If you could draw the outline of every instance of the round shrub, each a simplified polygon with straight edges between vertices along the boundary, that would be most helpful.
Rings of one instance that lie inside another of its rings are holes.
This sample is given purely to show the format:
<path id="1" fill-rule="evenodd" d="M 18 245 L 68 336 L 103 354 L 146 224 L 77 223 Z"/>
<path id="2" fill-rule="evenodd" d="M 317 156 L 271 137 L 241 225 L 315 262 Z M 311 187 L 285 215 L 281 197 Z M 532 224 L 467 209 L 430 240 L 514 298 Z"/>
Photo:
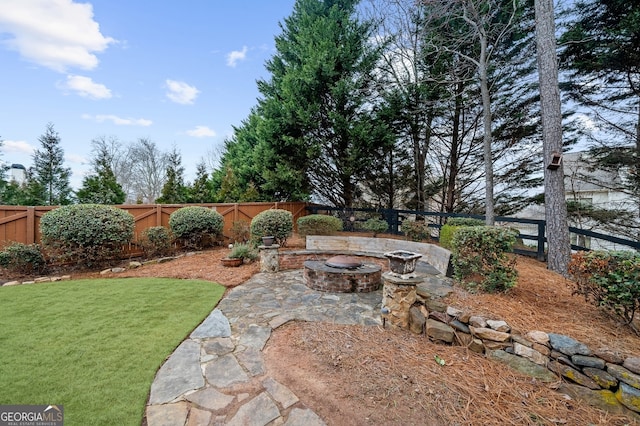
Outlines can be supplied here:
<path id="1" fill-rule="evenodd" d="M 258 213 L 252 220 L 250 225 L 252 241 L 255 245 L 259 244 L 263 236 L 273 236 L 277 245 L 286 246 L 287 238 L 292 234 L 293 226 L 293 216 L 291 212 L 281 209 L 272 209 Z"/>
<path id="2" fill-rule="evenodd" d="M 418 242 L 423 241 L 429 239 L 430 236 L 428 224 L 426 221 L 416 221 L 404 220 L 401 225 L 401 230 L 408 240 Z"/>
<path id="3" fill-rule="evenodd" d="M 157 226 L 155 227 L 151 227 L 146 229 L 141 233 L 140 244 L 146 256 L 150 257 L 168 255 L 172 250 L 172 239 L 170 231 L 166 228 L 162 226 Z"/>
<path id="4" fill-rule="evenodd" d="M 301 217 L 297 220 L 298 234 L 302 236 L 311 235 L 332 235 L 343 229 L 342 221 L 337 217 L 319 214 L 314 214 Z"/>
<path id="5" fill-rule="evenodd" d="M 389 226 L 387 222 L 384 220 L 376 218 L 369 218 L 362 226 L 362 228 L 367 231 L 373 232 L 374 238 L 378 233 L 382 233 L 387 231 Z"/>
<path id="6" fill-rule="evenodd" d="M 200 206 L 187 206 L 177 210 L 170 215 L 169 224 L 171 230 L 177 240 L 185 247 L 200 249 L 211 246 L 221 239 L 224 222 L 223 216 L 215 210 Z"/>
<path id="7" fill-rule="evenodd" d="M 45 213 L 41 218 L 40 225 L 41 236 L 44 247 L 56 260 L 73 262 L 88 267 L 94 266 L 121 255 L 124 245 L 130 243 L 133 237 L 134 225 L 134 217 L 126 211 L 111 206 L 92 204 L 75 205 L 63 206 Z"/>
<path id="8" fill-rule="evenodd" d="M 484 226 L 485 224 L 482 220 L 473 218 L 463 217 L 452 217 L 447 220 L 446 224 L 441 227 L 439 235 L 439 241 L 441 246 L 447 249 L 452 250 L 452 241 L 456 232 L 460 229 L 464 227 L 471 227 Z"/>
<path id="9" fill-rule="evenodd" d="M 24 274 L 29 274 L 34 273 L 39 274 L 45 271 L 46 267 L 46 262 L 41 250 L 41 247 L 37 244 L 25 244 L 17 242 L 13 242 L 0 252 L 0 266 L 12 272 Z"/>

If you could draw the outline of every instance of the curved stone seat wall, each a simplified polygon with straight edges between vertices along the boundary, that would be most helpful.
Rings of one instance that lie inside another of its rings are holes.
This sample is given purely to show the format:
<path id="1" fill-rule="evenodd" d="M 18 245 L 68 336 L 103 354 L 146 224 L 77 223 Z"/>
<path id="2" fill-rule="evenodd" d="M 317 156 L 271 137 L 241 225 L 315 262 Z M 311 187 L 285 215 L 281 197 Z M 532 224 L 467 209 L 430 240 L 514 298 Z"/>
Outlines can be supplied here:
<path id="1" fill-rule="evenodd" d="M 451 274 L 450 262 L 451 252 L 437 245 L 433 244 L 394 239 L 384 238 L 354 237 L 344 236 L 306 236 L 306 249 L 314 251 L 325 252 L 374 253 L 382 255 L 384 253 L 397 250 L 404 250 L 422 254 L 422 258 L 418 260 L 434 266 L 440 273 L 450 276 Z"/>

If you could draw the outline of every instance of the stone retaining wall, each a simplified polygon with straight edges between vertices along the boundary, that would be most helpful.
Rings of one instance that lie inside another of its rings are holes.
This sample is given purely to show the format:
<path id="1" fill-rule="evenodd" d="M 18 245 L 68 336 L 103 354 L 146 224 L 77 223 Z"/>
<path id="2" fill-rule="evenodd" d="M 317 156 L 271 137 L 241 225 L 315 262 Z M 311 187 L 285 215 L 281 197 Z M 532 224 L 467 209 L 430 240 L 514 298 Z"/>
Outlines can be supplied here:
<path id="1" fill-rule="evenodd" d="M 631 416 L 640 421 L 636 413 L 640 412 L 640 357 L 624 357 L 606 348 L 591 349 L 586 345 L 568 336 L 540 331 L 531 331 L 523 335 L 514 332 L 505 321 L 475 316 L 470 312 L 432 300 L 431 296 L 418 291 L 417 300 L 410 310 L 409 328 L 412 332 L 420 334 L 425 333 L 433 342 L 466 346 L 470 350 L 502 362 L 541 381 L 553 382 L 562 377 L 568 381 L 560 390 L 573 396 L 587 399 L 589 403 L 607 411 Z"/>

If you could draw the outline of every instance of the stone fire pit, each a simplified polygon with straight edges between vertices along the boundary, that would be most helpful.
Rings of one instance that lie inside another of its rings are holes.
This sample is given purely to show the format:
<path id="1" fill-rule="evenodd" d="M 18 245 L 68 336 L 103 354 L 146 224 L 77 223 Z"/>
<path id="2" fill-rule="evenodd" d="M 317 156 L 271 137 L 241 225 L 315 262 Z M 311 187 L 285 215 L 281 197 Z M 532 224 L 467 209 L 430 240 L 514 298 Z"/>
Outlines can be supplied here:
<path id="1" fill-rule="evenodd" d="M 360 293 L 365 292 L 370 292 L 378 290 L 381 284 L 381 267 L 374 264 L 363 264 L 356 256 L 335 256 L 324 261 L 320 260 L 308 260 L 304 262 L 304 269 L 303 274 L 305 283 L 308 287 L 318 291 L 343 293 L 354 292 Z"/>

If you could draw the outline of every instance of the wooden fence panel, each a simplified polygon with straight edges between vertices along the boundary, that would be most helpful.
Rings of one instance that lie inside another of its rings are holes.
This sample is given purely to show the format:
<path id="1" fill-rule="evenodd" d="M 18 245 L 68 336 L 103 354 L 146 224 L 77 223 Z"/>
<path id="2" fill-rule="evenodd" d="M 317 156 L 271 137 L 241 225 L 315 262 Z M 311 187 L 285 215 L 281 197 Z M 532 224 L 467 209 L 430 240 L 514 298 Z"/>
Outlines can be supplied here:
<path id="1" fill-rule="evenodd" d="M 40 243 L 41 239 L 39 230 L 40 218 L 47 212 L 58 207 L 55 206 L 40 206 L 36 207 L 18 206 L 0 206 L 0 249 L 11 242 L 32 243 Z M 233 222 L 242 220 L 249 224 L 258 213 L 270 209 L 283 209 L 292 212 L 295 226 L 298 218 L 308 214 L 306 208 L 308 203 L 304 202 L 270 203 L 218 203 L 194 204 L 214 209 L 220 213 L 224 219 L 223 235 L 228 239 Z M 139 251 L 135 244 L 140 238 L 141 233 L 147 228 L 157 226 L 169 227 L 169 218 L 172 212 L 187 205 L 122 205 L 114 206 L 129 212 L 134 218 L 134 243 L 125 250 L 131 255 Z"/>

